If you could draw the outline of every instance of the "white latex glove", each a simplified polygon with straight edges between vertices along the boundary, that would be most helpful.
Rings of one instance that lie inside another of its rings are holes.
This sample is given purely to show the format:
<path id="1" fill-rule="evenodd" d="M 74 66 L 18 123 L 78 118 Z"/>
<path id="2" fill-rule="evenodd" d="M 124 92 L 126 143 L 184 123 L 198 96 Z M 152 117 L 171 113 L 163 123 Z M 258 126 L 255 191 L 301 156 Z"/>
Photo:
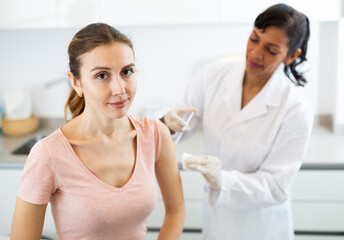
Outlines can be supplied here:
<path id="1" fill-rule="evenodd" d="M 217 157 L 213 156 L 194 156 L 191 154 L 183 153 L 182 158 L 182 164 L 184 169 L 188 169 L 195 170 L 199 172 L 203 175 L 210 186 L 211 187 L 216 190 L 220 190 L 221 188 L 221 163 L 219 159 Z"/>
<path id="2" fill-rule="evenodd" d="M 184 127 L 186 127 L 186 131 L 190 130 L 189 126 L 186 126 L 186 123 L 184 119 L 183 118 L 185 114 L 190 114 L 193 112 L 197 112 L 197 110 L 196 108 L 186 107 L 184 108 L 174 108 L 170 110 L 165 114 L 164 119 L 165 124 L 169 127 L 168 128 L 174 132 L 178 132 L 182 131 Z"/>

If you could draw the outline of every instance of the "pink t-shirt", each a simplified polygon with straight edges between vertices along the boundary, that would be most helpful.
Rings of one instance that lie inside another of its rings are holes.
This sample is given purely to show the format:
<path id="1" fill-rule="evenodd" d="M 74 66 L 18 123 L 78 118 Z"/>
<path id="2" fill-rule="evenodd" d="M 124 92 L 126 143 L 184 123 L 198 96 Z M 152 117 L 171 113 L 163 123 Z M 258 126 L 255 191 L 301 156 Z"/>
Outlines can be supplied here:
<path id="1" fill-rule="evenodd" d="M 32 149 L 26 162 L 20 184 L 18 197 L 33 204 L 46 204 L 50 201 L 56 229 L 58 235 L 61 240 L 106 239 L 144 239 L 146 231 L 146 219 L 153 210 L 157 199 L 157 193 L 155 177 L 155 162 L 159 157 L 162 141 L 161 122 L 144 117 L 137 118 L 129 117 L 137 132 L 137 151 L 134 171 L 130 179 L 124 186 L 117 188 L 106 184 L 89 171 L 77 156 L 69 142 L 59 129 L 49 136 L 38 142 Z"/>

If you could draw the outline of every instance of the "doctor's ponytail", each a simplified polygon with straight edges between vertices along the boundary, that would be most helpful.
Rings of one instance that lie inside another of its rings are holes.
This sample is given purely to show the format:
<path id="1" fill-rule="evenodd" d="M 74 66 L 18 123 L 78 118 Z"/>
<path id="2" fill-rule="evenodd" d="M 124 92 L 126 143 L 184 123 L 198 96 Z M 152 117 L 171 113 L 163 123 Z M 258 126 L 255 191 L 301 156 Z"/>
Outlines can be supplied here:
<path id="1" fill-rule="evenodd" d="M 286 75 L 295 85 L 300 86 L 304 86 L 307 82 L 302 73 L 297 70 L 296 67 L 308 59 L 306 57 L 307 52 L 308 42 L 310 36 L 309 21 L 307 17 L 302 13 L 285 4 L 277 4 L 272 6 L 267 9 L 256 18 L 254 25 L 259 29 L 265 29 L 270 26 L 275 26 L 281 28 L 285 32 L 289 39 L 288 48 L 288 55 L 292 54 L 295 51 L 299 48 L 301 49 L 301 54 L 296 58 L 294 62 L 287 66 L 285 66 L 284 71 Z"/>

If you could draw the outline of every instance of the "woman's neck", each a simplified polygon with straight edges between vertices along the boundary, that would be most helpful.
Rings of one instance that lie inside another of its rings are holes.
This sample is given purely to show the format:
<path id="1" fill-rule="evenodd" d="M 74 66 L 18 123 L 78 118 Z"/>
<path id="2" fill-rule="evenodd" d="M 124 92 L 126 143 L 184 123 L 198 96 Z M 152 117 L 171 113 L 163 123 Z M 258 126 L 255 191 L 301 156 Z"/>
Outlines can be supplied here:
<path id="1" fill-rule="evenodd" d="M 270 76 L 266 76 L 262 77 L 256 75 L 252 75 L 245 72 L 242 89 L 241 109 L 242 109 L 259 93 L 263 88 L 266 83 L 270 78 Z"/>
<path id="2" fill-rule="evenodd" d="M 115 135 L 126 133 L 130 132 L 133 128 L 131 125 L 130 121 L 127 116 L 117 119 L 112 119 L 107 117 L 99 116 L 95 114 L 91 114 L 86 112 L 84 112 L 76 118 L 74 120 L 77 126 L 75 134 L 79 137 L 84 139 L 88 139 L 98 137 L 102 137 L 111 138 Z"/>
<path id="3" fill-rule="evenodd" d="M 263 75 L 265 76 L 259 76 L 251 74 L 248 74 L 246 71 L 245 73 L 243 83 L 243 89 L 250 90 L 260 91 L 265 85 L 270 78 L 272 76 Z"/>

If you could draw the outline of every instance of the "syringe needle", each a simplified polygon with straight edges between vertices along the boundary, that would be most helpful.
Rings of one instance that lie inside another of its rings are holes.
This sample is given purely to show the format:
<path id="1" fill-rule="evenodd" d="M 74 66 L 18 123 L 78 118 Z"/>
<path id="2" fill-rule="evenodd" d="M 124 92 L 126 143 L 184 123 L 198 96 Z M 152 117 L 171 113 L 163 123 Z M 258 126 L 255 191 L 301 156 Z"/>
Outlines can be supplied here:
<path id="1" fill-rule="evenodd" d="M 191 120 L 194 115 L 195 112 L 192 112 L 189 116 L 186 122 L 184 127 L 183 128 L 181 132 L 179 132 L 179 134 L 175 142 L 175 144 L 178 144 L 184 132 L 189 124 Z"/>

